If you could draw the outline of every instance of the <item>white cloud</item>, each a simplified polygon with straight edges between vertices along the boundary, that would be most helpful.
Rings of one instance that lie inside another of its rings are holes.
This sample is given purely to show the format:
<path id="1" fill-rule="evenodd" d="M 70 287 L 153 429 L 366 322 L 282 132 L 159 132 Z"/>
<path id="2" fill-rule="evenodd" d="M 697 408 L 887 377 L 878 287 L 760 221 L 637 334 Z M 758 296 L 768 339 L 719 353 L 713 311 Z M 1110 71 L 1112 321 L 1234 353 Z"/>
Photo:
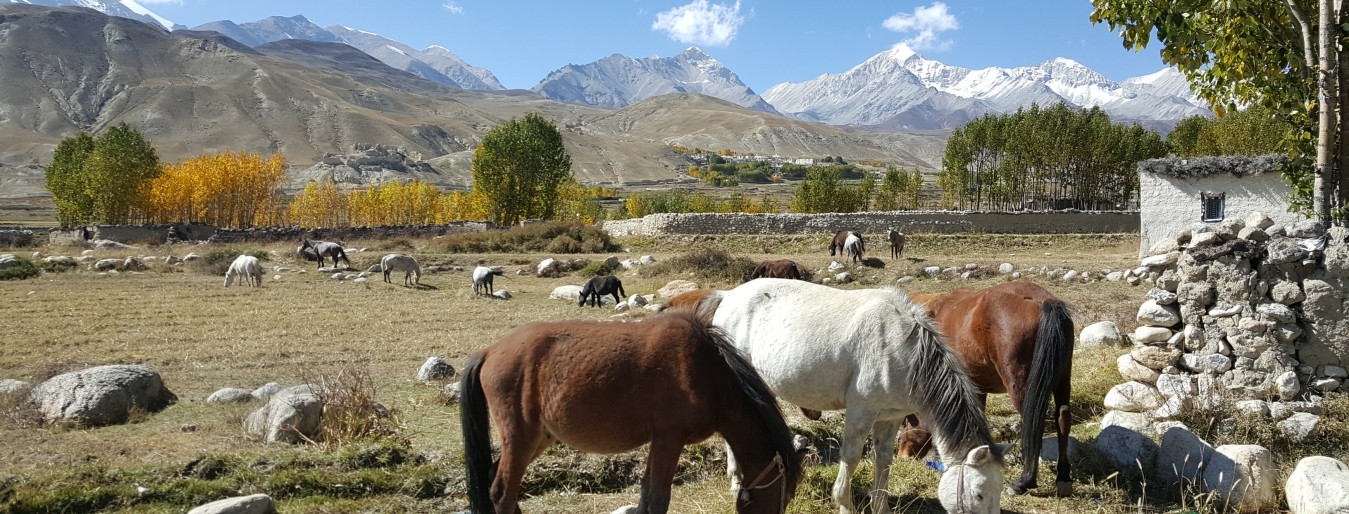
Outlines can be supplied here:
<path id="1" fill-rule="evenodd" d="M 883 21 L 882 26 L 895 32 L 915 34 L 899 43 L 916 50 L 944 50 L 949 48 L 952 43 L 948 40 L 942 40 L 937 36 L 942 32 L 958 29 L 959 25 L 954 15 L 950 14 L 946 4 L 939 2 L 935 2 L 931 5 L 926 7 L 918 6 L 912 14 L 906 13 L 898 13 Z"/>
<path id="2" fill-rule="evenodd" d="M 444 3 L 443 7 L 450 11 L 453 14 L 462 15 L 464 11 L 463 7 L 452 1 Z"/>
<path id="3" fill-rule="evenodd" d="M 711 46 L 726 46 L 735 36 L 738 29 L 744 22 L 744 18 L 739 14 L 740 2 L 738 1 L 731 7 L 718 4 L 709 4 L 707 0 L 696 0 L 692 3 L 657 14 L 656 19 L 652 26 L 652 30 L 662 30 L 668 33 L 670 38 L 680 42 Z"/>

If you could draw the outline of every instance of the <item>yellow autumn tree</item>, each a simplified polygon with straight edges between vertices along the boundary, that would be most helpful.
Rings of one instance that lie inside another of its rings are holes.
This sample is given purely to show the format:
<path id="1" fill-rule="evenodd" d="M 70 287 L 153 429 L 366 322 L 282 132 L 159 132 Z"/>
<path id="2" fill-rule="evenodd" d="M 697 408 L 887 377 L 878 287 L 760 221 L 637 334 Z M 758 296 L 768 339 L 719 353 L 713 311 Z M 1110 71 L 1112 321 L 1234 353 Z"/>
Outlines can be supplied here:
<path id="1" fill-rule="evenodd" d="M 348 194 L 341 191 L 334 182 L 312 182 L 307 184 L 304 190 L 292 200 L 288 210 L 290 221 L 304 228 L 318 228 L 345 227 L 350 225 Z"/>
<path id="2" fill-rule="evenodd" d="M 201 223 L 230 228 L 248 228 L 272 222 L 276 219 L 276 190 L 284 176 L 286 165 L 285 158 L 278 153 L 266 158 L 256 154 L 242 152 L 217 154 L 200 156 L 180 163 L 165 166 L 160 174 L 150 185 L 151 221 L 163 223 Z"/>

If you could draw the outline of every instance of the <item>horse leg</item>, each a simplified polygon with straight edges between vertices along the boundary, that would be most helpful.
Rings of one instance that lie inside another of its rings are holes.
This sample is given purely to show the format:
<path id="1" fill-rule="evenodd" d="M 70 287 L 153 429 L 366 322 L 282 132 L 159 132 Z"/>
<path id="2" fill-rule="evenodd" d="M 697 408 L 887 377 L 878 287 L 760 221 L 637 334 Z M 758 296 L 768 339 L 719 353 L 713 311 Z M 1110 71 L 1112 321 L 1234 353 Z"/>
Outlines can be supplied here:
<path id="1" fill-rule="evenodd" d="M 527 466 L 554 440 L 540 427 L 531 426 L 521 415 L 515 415 L 506 423 L 498 423 L 498 430 L 502 439 L 501 455 L 497 463 L 490 494 L 496 514 L 519 514 L 520 510 L 518 505 L 522 480 Z"/>
<path id="2" fill-rule="evenodd" d="M 852 514 L 856 512 L 851 485 L 851 479 L 861 460 L 865 443 L 879 412 L 869 407 L 850 405 L 846 408 L 844 436 L 841 446 L 839 471 L 834 485 L 832 497 L 839 507 L 840 514 Z"/>
<path id="3" fill-rule="evenodd" d="M 1068 454 L 1069 433 L 1072 422 L 1071 410 L 1069 405 L 1071 385 L 1069 379 L 1062 379 L 1055 391 L 1057 441 L 1058 445 L 1058 458 L 1056 474 L 1056 494 L 1061 497 L 1071 496 L 1073 492 L 1073 484 L 1071 476 L 1071 460 Z"/>
<path id="4" fill-rule="evenodd" d="M 872 488 L 871 497 L 872 513 L 877 514 L 885 514 L 889 513 L 888 496 L 888 476 L 893 460 L 897 436 L 900 431 L 904 418 L 879 420 L 874 424 L 875 480 Z"/>
<path id="5" fill-rule="evenodd" d="M 637 513 L 664 514 L 668 512 L 674 476 L 677 471 L 679 458 L 683 448 L 683 437 L 658 436 L 652 440 L 648 457 L 647 469 L 643 479 L 642 493 Z"/>

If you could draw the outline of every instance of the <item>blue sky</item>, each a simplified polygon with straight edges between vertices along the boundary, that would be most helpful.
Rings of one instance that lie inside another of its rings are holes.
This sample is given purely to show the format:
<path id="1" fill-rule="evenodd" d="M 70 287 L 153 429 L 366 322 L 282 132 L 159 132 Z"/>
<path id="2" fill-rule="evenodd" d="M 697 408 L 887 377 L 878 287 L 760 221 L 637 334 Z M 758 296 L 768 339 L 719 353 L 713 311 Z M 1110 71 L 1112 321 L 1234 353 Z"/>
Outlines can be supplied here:
<path id="1" fill-rule="evenodd" d="M 146 7 L 177 23 L 192 26 L 225 18 L 240 23 L 277 15 L 303 15 L 322 26 L 339 24 L 384 35 L 420 49 L 435 43 L 450 49 L 471 64 L 490 69 L 507 88 L 530 88 L 552 71 L 568 64 L 583 64 L 617 53 L 636 57 L 673 55 L 696 45 L 730 68 L 758 93 L 784 81 L 799 82 L 824 74 L 842 72 L 905 40 L 926 57 L 952 65 L 974 68 L 1027 66 L 1058 57 L 1071 58 L 1117 81 L 1163 69 L 1156 46 L 1137 53 L 1123 48 L 1120 38 L 1102 25 L 1090 24 L 1091 3 L 1086 0 L 900 2 L 835 0 L 826 2 L 815 0 L 603 0 L 569 1 L 546 0 L 140 0 Z"/>

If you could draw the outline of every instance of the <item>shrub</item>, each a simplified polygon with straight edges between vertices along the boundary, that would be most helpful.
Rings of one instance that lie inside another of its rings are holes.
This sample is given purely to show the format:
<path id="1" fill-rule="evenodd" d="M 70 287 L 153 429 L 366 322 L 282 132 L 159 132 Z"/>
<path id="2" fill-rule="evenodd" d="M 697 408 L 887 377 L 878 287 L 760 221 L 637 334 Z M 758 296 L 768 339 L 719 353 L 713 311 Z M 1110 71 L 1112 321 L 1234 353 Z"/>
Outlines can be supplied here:
<path id="1" fill-rule="evenodd" d="M 0 280 L 19 280 L 31 278 L 38 276 L 41 272 L 38 266 L 29 260 L 21 257 L 14 257 L 17 264 L 0 270 Z"/>
<path id="2" fill-rule="evenodd" d="M 78 267 L 78 263 L 72 260 L 66 260 L 62 261 L 41 261 L 36 263 L 37 267 L 45 272 L 54 273 L 69 271 Z"/>
<path id="3" fill-rule="evenodd" d="M 619 250 L 608 234 L 597 227 L 575 222 L 545 222 L 502 230 L 456 234 L 445 237 L 442 244 L 445 251 L 453 253 L 514 253 L 537 252 L 560 253 L 599 253 Z"/>
<path id="4" fill-rule="evenodd" d="M 615 270 L 615 268 L 610 267 L 603 261 L 594 261 L 575 272 L 576 275 L 582 277 L 589 277 L 611 275 Z"/>
<path id="5" fill-rule="evenodd" d="M 640 269 L 639 273 L 643 278 L 674 273 L 683 274 L 694 273 L 695 277 L 706 279 L 716 279 L 737 283 L 747 281 L 756 266 L 756 262 L 744 257 L 734 257 L 720 249 L 703 248 L 691 251 Z"/>

